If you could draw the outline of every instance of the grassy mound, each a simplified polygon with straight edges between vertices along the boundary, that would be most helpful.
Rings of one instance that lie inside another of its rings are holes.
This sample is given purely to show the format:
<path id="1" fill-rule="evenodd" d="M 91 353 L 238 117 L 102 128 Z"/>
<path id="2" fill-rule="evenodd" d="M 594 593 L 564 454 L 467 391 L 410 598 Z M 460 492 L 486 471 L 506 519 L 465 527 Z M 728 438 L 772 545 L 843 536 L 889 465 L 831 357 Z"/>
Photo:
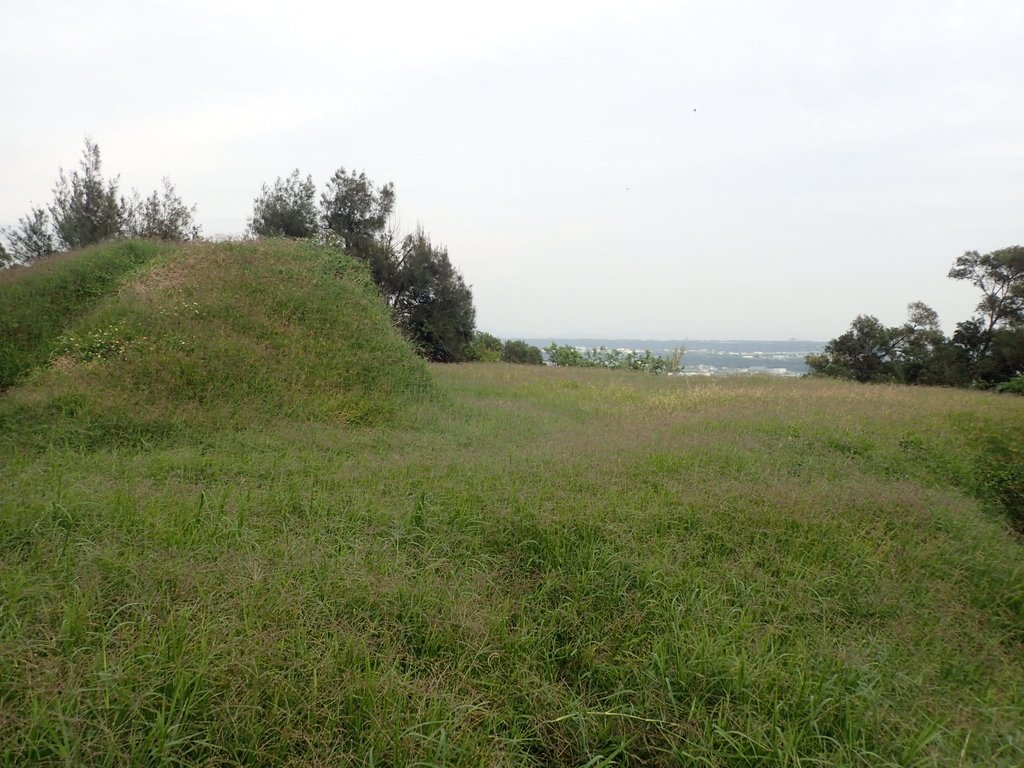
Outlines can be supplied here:
<path id="1" fill-rule="evenodd" d="M 278 419 L 366 425 L 377 422 L 430 389 L 427 370 L 393 328 L 365 268 L 347 257 L 304 243 L 273 241 L 260 243 L 188 245 L 167 252 L 69 324 L 58 338 L 51 330 L 44 341 L 22 357 L 36 359 L 49 352 L 52 363 L 28 383 L 9 392 L 0 403 L 0 430 L 44 445 L 56 440 L 90 444 L 140 444 L 168 435 L 259 424 Z M 60 266 L 81 274 L 108 251 L 91 251 Z M 0 287 L 20 289 L 28 283 L 47 285 L 43 280 L 22 279 Z M 148 250 L 149 245 L 125 244 L 120 251 Z"/>

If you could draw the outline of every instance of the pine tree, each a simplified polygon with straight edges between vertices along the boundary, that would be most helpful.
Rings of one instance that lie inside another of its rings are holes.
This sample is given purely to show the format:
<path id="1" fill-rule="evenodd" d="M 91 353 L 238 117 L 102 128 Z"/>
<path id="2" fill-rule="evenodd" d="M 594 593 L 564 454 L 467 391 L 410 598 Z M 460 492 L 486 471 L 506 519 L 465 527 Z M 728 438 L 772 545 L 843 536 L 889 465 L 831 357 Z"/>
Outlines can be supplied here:
<path id="1" fill-rule="evenodd" d="M 118 194 L 118 178 L 106 182 L 102 176 L 100 151 L 96 142 L 86 139 L 79 170 L 66 175 L 61 168 L 57 185 L 54 190 L 54 200 L 49 209 L 58 243 L 64 249 L 79 248 L 121 235 L 126 229 L 128 205 Z"/>
<path id="2" fill-rule="evenodd" d="M 26 264 L 54 253 L 56 250 L 47 212 L 42 208 L 33 208 L 28 215 L 19 219 L 15 227 L 8 229 L 5 233 L 10 249 L 6 256 L 6 265 L 19 264 Z"/>
<path id="3" fill-rule="evenodd" d="M 297 169 L 284 179 L 278 177 L 272 187 L 263 186 L 260 196 L 255 199 L 252 217 L 249 222 L 249 229 L 256 237 L 278 237 L 307 238 L 315 236 L 319 229 L 318 214 L 315 203 L 316 188 L 310 175 L 303 181 Z"/>

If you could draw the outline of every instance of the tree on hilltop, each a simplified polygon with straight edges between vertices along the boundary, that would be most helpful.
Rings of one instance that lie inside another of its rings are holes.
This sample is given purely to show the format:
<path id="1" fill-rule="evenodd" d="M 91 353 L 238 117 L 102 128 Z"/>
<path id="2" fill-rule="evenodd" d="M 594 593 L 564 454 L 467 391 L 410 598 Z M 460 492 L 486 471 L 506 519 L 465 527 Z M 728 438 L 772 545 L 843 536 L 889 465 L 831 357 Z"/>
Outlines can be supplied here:
<path id="1" fill-rule="evenodd" d="M 391 310 L 395 323 L 426 358 L 441 362 L 459 362 L 471 357 L 475 315 L 471 291 L 451 263 L 446 249 L 433 246 L 422 228 L 400 240 L 396 228 L 388 226 L 395 204 L 394 186 L 391 182 L 378 186 L 362 172 L 356 174 L 341 167 L 332 176 L 320 198 L 319 212 L 314 203 L 316 190 L 311 177 L 302 180 L 297 169 L 286 179 L 278 179 L 272 188 L 264 187 L 261 195 L 256 199 L 250 229 L 257 236 L 317 237 L 368 264 L 373 279 Z"/>
<path id="2" fill-rule="evenodd" d="M 121 235 L 125 230 L 128 205 L 118 194 L 118 177 L 108 181 L 103 178 L 100 150 L 96 143 L 87 137 L 79 165 L 80 170 L 66 175 L 63 169 L 59 169 L 59 178 L 54 190 L 54 198 L 49 210 L 57 240 L 62 249 L 68 250 L 93 244 Z"/>
<path id="3" fill-rule="evenodd" d="M 961 341 L 970 355 L 980 361 L 989 354 L 998 327 L 1024 325 L 1024 247 L 1013 246 L 982 255 L 975 251 L 969 251 L 957 258 L 948 274 L 951 279 L 966 280 L 982 291 L 982 298 L 976 308 L 976 317 L 962 325 Z"/>
<path id="4" fill-rule="evenodd" d="M 390 182 L 375 188 L 373 182 L 362 172 L 357 175 L 341 166 L 328 181 L 326 190 L 321 197 L 322 225 L 337 237 L 342 248 L 352 255 L 365 259 L 384 232 L 388 219 L 393 211 L 395 200 L 394 186 Z"/>
<path id="5" fill-rule="evenodd" d="M 956 260 L 948 274 L 950 278 L 969 281 L 983 292 L 982 298 L 976 309 L 989 332 L 999 325 L 1024 323 L 1024 246 L 1013 246 L 982 255 L 975 251 L 966 252 Z"/>
<path id="6" fill-rule="evenodd" d="M 4 234 L 7 238 L 10 249 L 5 263 L 1 262 L 5 267 L 15 264 L 26 264 L 54 253 L 56 249 L 47 211 L 42 208 L 32 208 L 27 216 L 19 218 L 17 226 L 5 230 Z"/>
<path id="7" fill-rule="evenodd" d="M 320 200 L 322 226 L 326 237 L 349 254 L 367 263 L 374 279 L 384 295 L 392 302 L 399 289 L 400 255 L 399 236 L 395 227 L 388 225 L 395 203 L 394 185 L 390 182 L 377 187 L 362 171 L 357 175 L 341 166 L 329 180 Z"/>
<path id="8" fill-rule="evenodd" d="M 300 176 L 299 170 L 295 169 L 289 176 L 283 179 L 279 176 L 272 187 L 263 186 L 261 193 L 254 201 L 253 214 L 249 222 L 249 228 L 253 235 L 260 237 L 279 237 L 306 238 L 315 236 L 319 230 L 319 214 L 316 207 L 315 199 L 316 189 L 311 176 L 307 176 L 304 181 Z"/>
<path id="9" fill-rule="evenodd" d="M 127 233 L 133 237 L 150 238 L 180 242 L 197 238 L 201 229 L 194 222 L 195 205 L 189 208 L 178 195 L 169 178 L 164 177 L 162 181 L 163 187 L 163 196 L 154 191 L 146 200 L 140 200 L 136 192 L 133 204 L 129 207 Z"/>
<path id="10" fill-rule="evenodd" d="M 193 222 L 195 206 L 187 207 L 176 193 L 169 179 L 165 178 L 163 196 L 155 192 L 143 202 L 135 190 L 129 201 L 118 193 L 119 178 L 104 180 L 99 146 L 87 137 L 78 170 L 67 173 L 61 167 L 53 193 L 53 201 L 45 208 L 34 208 L 13 227 L 3 231 L 8 243 L 6 265 L 31 262 L 55 252 L 88 246 L 108 239 L 126 236 L 182 240 L 198 237 L 199 229 Z M 0 257 L 0 267 L 6 264 Z"/>
<path id="11" fill-rule="evenodd" d="M 1011 246 L 982 255 L 976 251 L 967 251 L 955 261 L 947 277 L 969 282 L 981 290 L 982 295 L 973 317 L 958 323 L 951 338 L 945 337 L 939 327 L 937 314 L 919 301 L 909 305 L 910 313 L 907 323 L 898 327 L 885 327 L 873 316 L 859 316 L 852 323 L 849 331 L 829 342 L 821 354 L 808 356 L 806 360 L 812 374 L 866 381 L 893 381 L 902 383 L 989 387 L 1024 375 L 1024 246 Z"/>

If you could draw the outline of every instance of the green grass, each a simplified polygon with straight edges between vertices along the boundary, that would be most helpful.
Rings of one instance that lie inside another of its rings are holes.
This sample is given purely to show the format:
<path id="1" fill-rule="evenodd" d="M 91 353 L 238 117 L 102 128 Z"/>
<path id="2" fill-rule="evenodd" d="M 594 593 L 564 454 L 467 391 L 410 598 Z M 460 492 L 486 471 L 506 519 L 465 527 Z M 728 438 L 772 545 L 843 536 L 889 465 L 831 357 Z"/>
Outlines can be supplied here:
<path id="1" fill-rule="evenodd" d="M 139 346 L 88 362 L 64 360 L 1 397 L 3 465 L 0 474 L 0 754 L 3 765 L 394 765 L 1017 766 L 1024 762 L 1024 556 L 1010 520 L 1024 433 L 1024 400 L 987 393 L 753 378 L 697 380 L 500 364 L 432 367 L 430 386 L 367 296 L 364 271 L 303 245 L 207 246 L 160 261 L 77 326 L 82 338 L 121 319 L 156 346 L 145 354 L 174 357 L 156 338 L 193 338 L 179 365 L 201 356 L 223 388 L 206 388 L 187 376 L 155 384 Z M 255 355 L 256 366 L 211 354 L 222 347 Z M 162 320 L 161 309 L 179 306 L 185 315 Z M 120 412 L 116 430 L 94 420 Z M 153 429 L 179 411 L 177 428 Z M 61 404 L 73 391 L 79 410 Z"/>
<path id="2" fill-rule="evenodd" d="M 27 385 L 11 392 L 0 410 L 0 434 L 16 435 L 17 445 L 150 445 L 185 434 L 192 440 L 242 426 L 279 420 L 366 425 L 379 422 L 408 403 L 431 395 L 432 386 L 425 367 L 393 329 L 366 269 L 351 259 L 303 243 L 197 244 L 169 252 L 74 321 L 57 340 L 40 346 L 53 361 Z"/>
<path id="3" fill-rule="evenodd" d="M 45 363 L 55 347 L 56 341 L 69 325 L 116 288 L 123 279 L 156 255 L 165 251 L 167 247 L 158 243 L 131 241 L 104 244 L 79 253 L 53 256 L 27 268 L 17 268 L 0 271 L 0 391 L 11 386 L 32 368 Z"/>

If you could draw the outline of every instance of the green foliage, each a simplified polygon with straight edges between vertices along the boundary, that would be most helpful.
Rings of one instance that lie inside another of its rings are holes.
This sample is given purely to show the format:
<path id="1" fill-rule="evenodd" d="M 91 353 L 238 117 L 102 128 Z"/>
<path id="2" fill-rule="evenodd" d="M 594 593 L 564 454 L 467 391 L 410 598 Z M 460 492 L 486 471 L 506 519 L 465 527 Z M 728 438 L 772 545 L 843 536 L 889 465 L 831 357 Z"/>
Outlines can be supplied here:
<path id="1" fill-rule="evenodd" d="M 253 214 L 249 222 L 250 231 L 257 237 L 311 238 L 319 232 L 319 215 L 315 202 L 315 186 L 310 175 L 304 181 L 300 176 L 299 170 L 295 169 L 286 179 L 278 177 L 273 186 L 269 188 L 264 185 L 260 194 L 254 201 Z"/>
<path id="2" fill-rule="evenodd" d="M 114 293 L 128 275 L 165 250 L 157 244 L 130 241 L 100 245 L 72 255 L 56 257 L 5 273 L 0 279 L 0 390 L 9 387 L 33 368 L 46 362 L 65 342 L 60 339 L 73 324 L 105 298 Z"/>
<path id="3" fill-rule="evenodd" d="M 391 302 L 394 316 L 399 326 L 427 359 L 438 362 L 461 362 L 467 360 L 474 330 L 475 312 L 472 301 L 472 294 L 462 277 L 451 264 L 446 249 L 433 246 L 423 230 L 419 230 L 403 239 L 400 249 L 400 260 L 396 265 Z"/>
<path id="4" fill-rule="evenodd" d="M 58 355 L 66 355 L 77 361 L 90 362 L 123 356 L 129 351 L 132 341 L 131 332 L 124 321 L 120 320 L 105 326 L 90 328 L 82 332 L 68 331 L 57 340 L 55 352 Z"/>
<path id="5" fill-rule="evenodd" d="M 106 180 L 102 174 L 100 150 L 96 142 L 86 139 L 79 170 L 66 175 L 61 168 L 49 210 L 58 242 L 63 250 L 79 248 L 117 237 L 126 231 L 128 206 L 118 193 L 118 179 Z"/>
<path id="6" fill-rule="evenodd" d="M 199 238 L 200 227 L 194 223 L 195 206 L 187 207 L 177 193 L 170 179 L 165 177 L 162 181 L 163 187 L 162 197 L 155 191 L 143 201 L 137 199 L 130 208 L 127 217 L 127 230 L 131 237 L 179 242 Z"/>
<path id="7" fill-rule="evenodd" d="M 321 197 L 321 212 L 324 228 L 338 238 L 343 249 L 355 256 L 368 260 L 369 253 L 378 241 L 393 210 L 395 199 L 394 187 L 390 182 L 375 188 L 373 182 L 362 172 L 357 175 L 341 166 L 328 181 L 326 190 Z"/>
<path id="8" fill-rule="evenodd" d="M 198 237 L 200 228 L 194 223 L 195 206 L 187 207 L 178 195 L 169 179 L 164 178 L 162 196 L 156 192 L 143 201 L 136 190 L 128 201 L 118 193 L 118 179 L 107 180 L 103 177 L 100 150 L 95 142 L 87 138 L 78 170 L 67 174 L 60 169 L 53 200 L 48 209 L 33 208 L 28 216 L 19 219 L 18 225 L 4 232 L 12 251 L 8 259 L 0 258 L 0 268 L 15 263 L 28 264 L 60 250 L 75 249 L 122 237 L 181 241 Z"/>
<path id="9" fill-rule="evenodd" d="M 974 459 L 974 486 L 971 490 L 996 504 L 1006 515 L 1018 533 L 1024 535 L 1024 430 L 1003 420 L 975 420 L 963 426 L 970 442 Z M 1024 386 L 1017 386 L 1018 393 L 1024 393 Z M 1014 392 L 1012 387 L 1007 386 L 1002 391 Z"/>
<path id="10" fill-rule="evenodd" d="M 395 232 L 385 228 L 394 207 L 395 197 L 394 187 L 390 182 L 378 187 L 362 172 L 357 175 L 340 167 L 328 182 L 326 191 L 322 194 L 320 215 L 325 239 L 368 265 L 375 282 L 393 309 L 398 294 L 407 288 L 410 273 L 401 262 Z M 422 290 L 429 290 L 429 286 L 424 285 Z"/>
<path id="11" fill-rule="evenodd" d="M 941 383 L 944 377 L 942 364 L 949 356 L 947 351 L 948 343 L 939 330 L 937 314 L 931 308 L 921 302 L 912 302 L 908 307 L 908 321 L 900 327 L 886 327 L 874 316 L 858 316 L 852 323 L 849 331 L 828 343 L 821 354 L 807 356 L 807 362 L 812 374 L 865 382 Z"/>
<path id="12" fill-rule="evenodd" d="M 886 327 L 874 316 L 860 316 L 851 323 L 850 330 L 828 343 L 821 354 L 807 356 L 807 362 L 812 374 L 860 381 L 963 386 L 971 382 L 994 382 L 1004 380 L 1024 370 L 1024 334 L 1013 328 L 998 328 L 990 333 L 979 319 L 959 323 L 953 338 L 947 339 L 940 331 L 933 310 L 918 302 L 910 305 L 910 317 L 903 326 Z"/>
<path id="13" fill-rule="evenodd" d="M 1024 395 L 1024 375 L 1019 375 L 1014 378 L 1001 384 L 996 387 L 997 391 L 1004 393 Z"/>
<path id="14" fill-rule="evenodd" d="M 850 379 L 862 382 L 892 380 L 898 346 L 899 330 L 885 327 L 876 317 L 860 315 L 851 323 L 850 330 L 827 344 L 821 355 L 809 355 L 806 362 L 814 374 Z"/>
<path id="15" fill-rule="evenodd" d="M 501 360 L 504 348 L 502 341 L 498 337 L 486 332 L 476 331 L 470 344 L 467 348 L 466 355 L 467 361 L 482 362 L 497 362 Z"/>
<path id="16" fill-rule="evenodd" d="M 315 187 L 310 176 L 302 183 L 296 170 L 286 181 L 278 180 L 273 190 L 264 189 L 257 201 L 251 228 L 256 235 L 320 236 L 320 241 L 364 262 L 369 268 L 372 278 L 391 309 L 395 322 L 422 355 L 435 362 L 456 362 L 472 359 L 479 352 L 471 345 L 475 315 L 471 291 L 451 264 L 446 250 L 433 247 L 422 228 L 398 242 L 395 230 L 385 228 L 394 208 L 395 194 L 392 183 L 377 186 L 363 173 L 356 174 L 341 167 L 333 174 L 321 196 L 319 215 L 314 210 Z M 299 221 L 302 226 L 286 227 L 284 221 Z"/>
<path id="17" fill-rule="evenodd" d="M 48 213 L 43 208 L 33 208 L 27 216 L 20 218 L 16 226 L 4 232 L 10 246 L 10 254 L 0 262 L 0 266 L 10 266 L 14 264 L 27 264 L 55 253 L 56 248 L 50 226 Z"/>
<path id="18" fill-rule="evenodd" d="M 1014 327 L 1001 327 L 994 330 L 986 357 L 982 359 L 977 368 L 977 378 L 989 384 L 1007 381 L 1024 374 L 1024 324 Z"/>
<path id="19" fill-rule="evenodd" d="M 559 345 L 554 342 L 544 350 L 551 365 L 563 367 L 594 367 L 638 371 L 655 374 L 676 372 L 682 368 L 681 362 L 684 352 L 681 348 L 666 356 L 656 356 L 647 349 L 642 353 L 633 351 L 611 350 L 603 346 L 582 351 L 568 345 Z"/>
<path id="20" fill-rule="evenodd" d="M 977 307 L 985 331 L 990 332 L 998 326 L 1024 322 L 1024 246 L 1013 246 L 982 255 L 975 251 L 969 251 L 958 257 L 948 274 L 951 279 L 966 280 L 982 291 L 982 298 Z"/>
<path id="21" fill-rule="evenodd" d="M 586 355 L 578 349 L 569 345 L 559 345 L 555 342 L 551 342 L 553 343 L 544 349 L 550 363 L 555 366 L 560 367 L 594 367 L 596 364 L 592 356 Z"/>
<path id="22" fill-rule="evenodd" d="M 983 292 L 976 316 L 957 324 L 955 333 L 948 339 L 940 332 L 936 312 L 921 302 L 909 304 L 909 319 L 902 327 L 886 327 L 874 316 L 860 316 L 854 320 L 849 331 L 828 343 L 822 354 L 808 356 L 806 360 L 812 375 L 851 379 L 862 382 L 896 382 L 910 384 L 989 387 L 1024 374 L 1024 247 L 1014 246 L 983 255 L 971 250 L 958 258 L 948 274 L 950 278 L 969 281 Z"/>
<path id="23" fill-rule="evenodd" d="M 509 340 L 503 345 L 501 356 L 502 361 L 510 363 L 540 365 L 544 364 L 543 356 L 540 349 L 521 340 Z"/>

